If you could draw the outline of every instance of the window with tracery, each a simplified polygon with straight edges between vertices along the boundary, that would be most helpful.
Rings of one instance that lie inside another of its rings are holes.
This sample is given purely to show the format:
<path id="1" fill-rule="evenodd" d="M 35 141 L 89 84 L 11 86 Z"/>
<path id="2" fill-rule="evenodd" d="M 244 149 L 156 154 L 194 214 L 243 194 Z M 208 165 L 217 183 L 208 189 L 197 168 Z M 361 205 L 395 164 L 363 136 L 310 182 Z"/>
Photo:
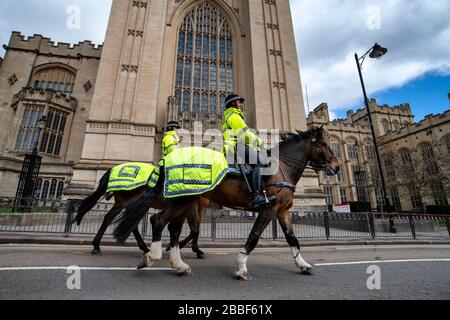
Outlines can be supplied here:
<path id="1" fill-rule="evenodd" d="M 175 96 L 176 101 L 181 111 L 205 114 L 222 114 L 225 97 L 233 91 L 233 43 L 231 27 L 227 20 L 213 4 L 205 1 L 197 5 L 187 14 L 182 23 L 179 30 L 177 53 Z"/>
<path id="2" fill-rule="evenodd" d="M 64 182 L 62 178 L 39 178 L 36 182 L 35 197 L 43 201 L 48 200 L 61 199 L 63 193 L 64 187 Z"/>
<path id="3" fill-rule="evenodd" d="M 432 145 L 428 143 L 423 143 L 420 147 L 425 167 L 425 168 L 429 174 L 436 174 L 439 172 L 439 168 L 436 160 L 434 151 Z"/>
<path id="4" fill-rule="evenodd" d="M 17 136 L 15 150 L 20 151 L 32 151 L 40 142 L 39 150 L 40 152 L 58 156 L 60 155 L 65 128 L 69 113 L 53 108 L 49 108 L 47 114 L 44 107 L 35 105 L 26 105 L 24 109 Z M 40 128 L 38 122 L 44 114 L 46 117 L 45 127 Z"/>
<path id="5" fill-rule="evenodd" d="M 382 121 L 383 131 L 384 129 L 384 134 L 388 134 L 392 129 L 391 125 L 388 120 L 384 119 Z"/>
<path id="6" fill-rule="evenodd" d="M 39 134 L 38 120 L 44 115 L 44 107 L 28 105 L 24 109 L 16 141 L 15 150 L 22 151 L 29 151 L 33 150 L 35 146 L 37 147 L 38 140 Z"/>
<path id="7" fill-rule="evenodd" d="M 54 66 L 39 70 L 34 73 L 32 78 L 31 83 L 34 89 L 51 89 L 56 91 L 63 92 L 70 94 L 73 92 L 74 85 L 75 79 L 75 73 L 65 68 L 57 66 Z"/>
<path id="8" fill-rule="evenodd" d="M 50 108 L 47 116 L 45 128 L 43 130 L 41 143 L 40 148 L 40 152 L 51 154 L 59 156 L 60 154 L 65 127 L 67 121 L 68 113 L 61 111 L 56 109 Z"/>

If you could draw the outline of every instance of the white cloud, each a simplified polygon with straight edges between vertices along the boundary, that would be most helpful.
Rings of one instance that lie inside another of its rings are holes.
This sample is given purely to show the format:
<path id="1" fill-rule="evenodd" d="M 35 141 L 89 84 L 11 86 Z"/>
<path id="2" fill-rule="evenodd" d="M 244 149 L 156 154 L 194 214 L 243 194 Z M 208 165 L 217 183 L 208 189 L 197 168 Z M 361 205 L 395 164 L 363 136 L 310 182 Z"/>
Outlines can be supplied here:
<path id="1" fill-rule="evenodd" d="M 8 43 L 12 31 L 20 31 L 23 35 L 28 36 L 35 34 L 40 34 L 57 42 L 62 42 L 77 43 L 84 40 L 90 40 L 96 44 L 100 44 L 104 41 L 112 0 L 103 0 L 99 1 L 85 0 L 23 0 L 19 1 L 5 0 L 0 0 L 0 41 L 3 45 Z M 76 6 L 80 8 L 80 28 L 76 28 L 70 29 L 67 22 L 71 15 L 67 10 L 71 6 Z M 4 50 L 0 47 L 0 56 L 4 55 Z"/>
<path id="2" fill-rule="evenodd" d="M 366 0 L 360 1 L 340 0 L 317 1 L 313 0 L 291 0 L 291 5 L 303 84 L 308 86 L 311 109 L 323 102 L 328 102 L 331 110 L 346 109 L 362 100 L 362 93 L 358 76 L 354 53 L 364 54 L 376 41 L 389 49 L 388 55 L 379 60 L 367 59 L 364 64 L 363 75 L 369 95 L 374 93 L 400 86 L 429 72 L 434 72 L 445 75 L 450 74 L 450 0 Z M 379 17 L 373 16 L 379 11 Z"/>

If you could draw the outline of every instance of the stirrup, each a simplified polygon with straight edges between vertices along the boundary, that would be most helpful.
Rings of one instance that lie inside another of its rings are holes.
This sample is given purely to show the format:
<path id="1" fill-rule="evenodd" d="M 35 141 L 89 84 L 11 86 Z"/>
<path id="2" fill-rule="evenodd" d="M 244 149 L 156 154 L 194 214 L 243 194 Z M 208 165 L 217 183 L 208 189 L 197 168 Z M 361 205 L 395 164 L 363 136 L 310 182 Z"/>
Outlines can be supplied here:
<path id="1" fill-rule="evenodd" d="M 253 198 L 251 203 L 252 207 L 252 208 L 257 210 L 263 208 L 263 207 L 268 208 L 270 208 L 277 204 L 278 199 L 274 196 L 269 197 L 269 198 L 258 195 L 257 197 Z"/>

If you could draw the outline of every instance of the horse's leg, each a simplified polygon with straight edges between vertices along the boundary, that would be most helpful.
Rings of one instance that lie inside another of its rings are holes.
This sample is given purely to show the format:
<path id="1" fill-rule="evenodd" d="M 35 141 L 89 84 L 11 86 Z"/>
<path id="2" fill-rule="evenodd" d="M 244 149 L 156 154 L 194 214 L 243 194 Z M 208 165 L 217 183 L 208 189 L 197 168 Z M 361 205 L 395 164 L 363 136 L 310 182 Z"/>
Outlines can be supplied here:
<path id="1" fill-rule="evenodd" d="M 189 237 L 184 240 L 180 243 L 180 250 L 192 239 L 192 251 L 196 254 L 198 259 L 204 259 L 204 252 L 199 249 L 198 242 L 200 231 L 200 224 L 204 209 L 200 208 L 196 211 L 192 211 L 188 213 L 187 218 L 188 223 L 191 230 Z"/>
<path id="2" fill-rule="evenodd" d="M 122 208 L 122 205 L 116 204 L 114 204 L 114 205 L 111 209 L 105 216 L 103 222 L 94 239 L 92 243 L 94 247 L 92 251 L 93 256 L 94 255 L 101 255 L 100 244 L 102 238 L 105 232 L 109 226 L 113 221 L 117 215 L 121 212 Z"/>
<path id="3" fill-rule="evenodd" d="M 191 267 L 182 261 L 180 253 L 179 243 L 179 239 L 184 222 L 185 218 L 185 215 L 181 215 L 175 220 L 170 223 L 168 227 L 170 234 L 170 247 L 171 245 L 170 254 L 170 260 L 172 267 L 177 269 L 177 273 L 180 275 L 192 275 L 192 271 Z"/>
<path id="4" fill-rule="evenodd" d="M 133 234 L 137 242 L 138 246 L 144 253 L 145 254 L 149 252 L 151 252 L 150 251 L 146 245 L 137 227 L 134 231 L 133 229 Z"/>
<path id="5" fill-rule="evenodd" d="M 302 274 L 312 274 L 312 266 L 307 263 L 302 257 L 300 253 L 300 245 L 298 240 L 294 233 L 292 222 L 292 217 L 289 210 L 284 210 L 277 213 L 278 220 L 285 235 L 287 241 L 292 251 L 294 259 L 296 265 L 300 270 Z"/>
<path id="6" fill-rule="evenodd" d="M 238 256 L 236 262 L 238 269 L 235 274 L 236 278 L 242 280 L 247 280 L 247 272 L 248 274 L 247 266 L 247 262 L 248 258 L 251 253 L 255 248 L 262 234 L 266 228 L 272 220 L 276 213 L 276 207 L 266 210 L 264 210 L 259 213 L 245 246 Z"/>
<path id="7" fill-rule="evenodd" d="M 146 253 L 143 257 L 138 265 L 137 269 L 141 269 L 146 267 L 150 267 L 156 261 L 161 260 L 162 256 L 162 243 L 161 239 L 163 230 L 168 223 L 180 216 L 183 212 L 183 210 L 171 208 L 159 213 L 155 214 L 151 217 L 152 231 L 152 241 L 150 249 L 150 252 Z"/>

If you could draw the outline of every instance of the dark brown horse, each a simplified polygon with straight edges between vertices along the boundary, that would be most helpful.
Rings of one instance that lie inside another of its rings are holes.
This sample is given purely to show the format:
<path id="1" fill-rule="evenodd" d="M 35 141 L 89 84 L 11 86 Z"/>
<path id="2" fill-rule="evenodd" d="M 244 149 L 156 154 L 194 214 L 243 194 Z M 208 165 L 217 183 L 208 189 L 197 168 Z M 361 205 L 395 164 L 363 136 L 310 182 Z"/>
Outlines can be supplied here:
<path id="1" fill-rule="evenodd" d="M 295 187 L 298 183 L 305 169 L 308 165 L 317 171 L 323 170 L 328 175 L 336 175 L 339 171 L 340 165 L 329 146 L 323 140 L 323 128 L 316 128 L 303 132 L 293 133 L 282 136 L 282 141 L 279 145 L 279 163 L 277 173 L 266 178 L 266 191 L 268 196 L 275 195 L 278 201 L 274 207 L 261 210 L 258 215 L 244 248 L 239 255 L 236 261 L 237 266 L 236 277 L 243 280 L 247 280 L 247 259 L 256 246 L 263 232 L 275 216 L 278 220 L 293 254 L 295 263 L 302 273 L 311 273 L 313 267 L 305 262 L 300 253 L 300 245 L 296 237 L 292 226 L 290 210 L 294 203 L 294 197 Z M 182 261 L 179 250 L 178 240 L 185 217 L 190 215 L 198 210 L 200 197 L 183 197 L 168 201 L 165 209 L 161 214 L 152 216 L 153 240 L 151 251 L 145 255 L 137 268 L 151 266 L 153 262 L 162 258 L 161 245 L 161 233 L 166 224 L 170 223 L 169 228 L 171 239 L 171 245 L 170 260 L 173 267 L 177 269 L 179 274 L 191 274 L 191 267 Z M 225 207 L 237 209 L 253 210 L 249 206 L 251 199 L 246 184 L 242 178 L 228 175 L 217 188 L 200 196 L 211 200 Z M 127 206 L 126 214 L 122 216 L 114 234 L 117 240 L 125 240 L 146 212 L 139 212 L 141 205 L 149 200 L 142 196 L 138 200 Z"/>
<path id="2" fill-rule="evenodd" d="M 92 254 L 97 255 L 101 255 L 100 244 L 103 236 L 107 229 L 113 222 L 115 218 L 119 215 L 126 205 L 134 201 L 144 194 L 149 198 L 154 199 L 148 202 L 155 209 L 160 210 L 164 210 L 164 204 L 162 194 L 157 191 L 151 189 L 147 186 L 143 186 L 131 191 L 116 191 L 111 194 L 106 194 L 111 170 L 108 170 L 100 179 L 98 187 L 95 192 L 84 199 L 78 208 L 76 217 L 72 220 L 72 224 L 76 222 L 79 226 L 83 218 L 96 204 L 104 195 L 108 200 L 114 196 L 114 204 L 110 211 L 105 216 L 101 226 L 98 231 L 92 243 L 93 247 Z M 199 210 L 191 215 L 187 216 L 187 220 L 191 231 L 188 237 L 180 243 L 180 248 L 184 248 L 192 239 L 192 249 L 199 259 L 203 258 L 204 254 L 199 248 L 198 243 L 200 223 L 203 214 L 210 200 L 202 198 L 199 202 Z M 150 251 L 146 245 L 137 227 L 132 232 L 137 242 L 138 246 L 145 254 Z M 148 212 L 150 205 L 144 207 Z"/>

